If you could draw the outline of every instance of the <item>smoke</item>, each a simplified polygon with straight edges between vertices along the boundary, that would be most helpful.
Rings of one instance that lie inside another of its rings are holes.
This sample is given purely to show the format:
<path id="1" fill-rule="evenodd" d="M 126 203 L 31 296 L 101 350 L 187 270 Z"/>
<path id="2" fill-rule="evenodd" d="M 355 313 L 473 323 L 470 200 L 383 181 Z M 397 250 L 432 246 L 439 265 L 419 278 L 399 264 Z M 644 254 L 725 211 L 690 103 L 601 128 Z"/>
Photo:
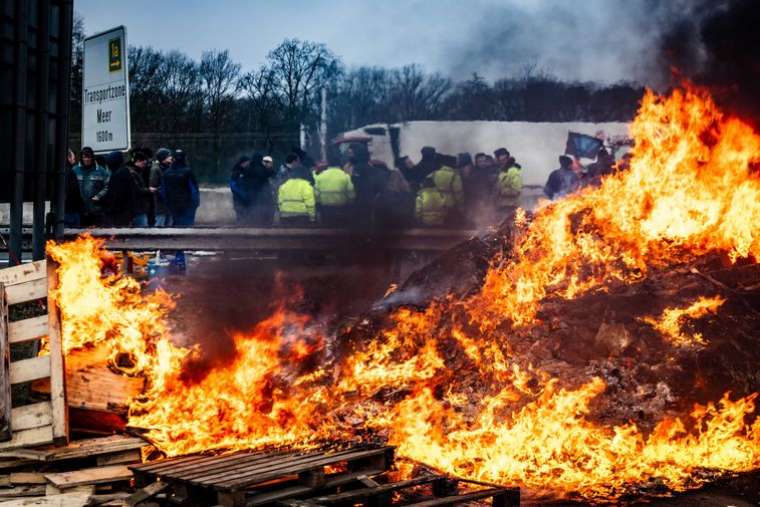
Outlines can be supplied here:
<path id="1" fill-rule="evenodd" d="M 633 81 L 656 87 L 668 84 L 668 70 L 662 68 L 660 56 L 663 37 L 670 33 L 675 25 L 692 19 L 699 10 L 700 2 L 685 0 L 674 0 L 663 2 L 648 0 L 628 2 L 601 0 L 578 2 L 551 0 L 544 2 L 515 1 L 485 8 L 481 20 L 472 26 L 466 43 L 453 44 L 447 54 L 456 74 L 463 75 L 474 72 L 493 78 L 509 76 L 520 78 L 545 72 L 563 80 L 604 82 Z"/>
<path id="2" fill-rule="evenodd" d="M 681 74 L 696 83 L 710 88 L 715 99 L 722 107 L 752 123 L 756 129 L 760 126 L 760 96 L 757 92 L 760 80 L 760 2 L 754 0 L 725 0 L 721 2 L 703 2 L 699 11 L 700 16 L 690 22 L 683 20 L 672 27 L 663 40 L 662 53 L 663 60 L 671 65 Z"/>

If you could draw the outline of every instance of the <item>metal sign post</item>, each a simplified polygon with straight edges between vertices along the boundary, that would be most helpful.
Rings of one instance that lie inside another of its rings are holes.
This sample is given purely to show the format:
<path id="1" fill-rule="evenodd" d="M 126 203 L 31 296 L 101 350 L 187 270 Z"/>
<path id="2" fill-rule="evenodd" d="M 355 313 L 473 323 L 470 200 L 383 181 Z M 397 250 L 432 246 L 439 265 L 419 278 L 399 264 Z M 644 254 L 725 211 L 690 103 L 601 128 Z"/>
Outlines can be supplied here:
<path id="1" fill-rule="evenodd" d="M 82 145 L 91 147 L 97 153 L 108 152 L 116 150 L 125 151 L 130 148 L 130 126 L 128 70 L 126 28 L 121 26 L 84 39 L 84 54 L 82 130 Z"/>

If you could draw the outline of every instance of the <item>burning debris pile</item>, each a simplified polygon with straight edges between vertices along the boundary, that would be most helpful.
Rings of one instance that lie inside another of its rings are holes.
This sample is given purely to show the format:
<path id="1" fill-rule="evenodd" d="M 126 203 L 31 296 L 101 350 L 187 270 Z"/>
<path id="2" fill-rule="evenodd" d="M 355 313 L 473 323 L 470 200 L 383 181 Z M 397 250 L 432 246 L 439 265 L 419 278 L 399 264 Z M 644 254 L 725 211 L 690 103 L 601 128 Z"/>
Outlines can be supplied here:
<path id="1" fill-rule="evenodd" d="M 689 88 L 662 98 L 649 92 L 630 131 L 637 141 L 630 169 L 603 180 L 602 185 L 539 209 L 532 218 L 520 214 L 496 236 L 478 244 L 478 253 L 456 266 L 438 265 L 452 281 L 453 294 L 423 302 L 419 283 L 410 283 L 388 297 L 399 303 L 416 303 L 372 313 L 333 330 L 284 306 L 248 330 L 234 330 L 235 360 L 200 372 L 192 370 L 204 350 L 179 346 L 171 341 L 171 299 L 161 292 L 144 295 L 134 280 L 100 274 L 107 256 L 90 237 L 48 248 L 59 265 L 61 287 L 55 295 L 61 309 L 67 351 L 95 341 L 109 347 L 113 362 L 127 374 L 146 376 L 147 390 L 130 405 L 129 425 L 147 430 L 146 436 L 169 456 L 213 449 L 243 449 L 274 445 L 311 446 L 328 440 L 379 441 L 397 446 L 398 455 L 465 478 L 523 486 L 536 494 L 604 500 L 632 493 L 681 490 L 699 486 L 721 474 L 760 469 L 760 419 L 755 419 L 755 401 L 760 384 L 756 373 L 760 271 L 756 263 L 760 247 L 760 137 L 740 121 L 724 117 L 705 93 Z M 422 284 L 434 274 L 429 270 L 414 277 Z"/>

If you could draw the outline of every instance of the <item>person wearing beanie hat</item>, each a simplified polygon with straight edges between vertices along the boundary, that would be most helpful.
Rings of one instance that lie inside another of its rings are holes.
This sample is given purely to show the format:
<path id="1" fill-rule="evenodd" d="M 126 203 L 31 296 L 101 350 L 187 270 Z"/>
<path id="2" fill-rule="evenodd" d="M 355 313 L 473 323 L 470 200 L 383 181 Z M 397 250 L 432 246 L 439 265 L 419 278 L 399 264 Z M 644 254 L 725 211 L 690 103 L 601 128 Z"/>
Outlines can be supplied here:
<path id="1" fill-rule="evenodd" d="M 108 190 L 108 185 L 110 177 L 110 171 L 106 168 L 96 163 L 94 151 L 89 147 L 83 147 L 80 153 L 80 161 L 72 170 L 77 179 L 84 207 L 81 219 L 82 226 L 97 226 L 102 224 L 103 216 L 101 201 L 105 196 Z"/>
<path id="2" fill-rule="evenodd" d="M 156 162 L 151 166 L 149 178 L 149 190 L 153 193 L 154 227 L 163 227 L 171 225 L 171 220 L 168 209 L 166 205 L 162 190 L 163 186 L 163 173 L 170 168 L 173 161 L 172 157 L 172 153 L 170 149 L 163 147 L 157 150 L 155 156 Z"/>
<path id="3" fill-rule="evenodd" d="M 126 165 L 129 169 L 137 191 L 134 214 L 132 221 L 132 226 L 137 227 L 149 227 L 149 215 L 153 200 L 153 194 L 147 186 L 149 169 L 147 156 L 142 150 L 138 150 L 133 153 L 132 160 Z"/>
<path id="4" fill-rule="evenodd" d="M 172 221 L 172 225 L 176 227 L 189 227 L 194 225 L 195 215 L 199 202 L 199 188 L 196 177 L 188 164 L 184 150 L 176 149 L 173 155 L 173 164 L 163 172 L 163 186 L 161 192 Z"/>

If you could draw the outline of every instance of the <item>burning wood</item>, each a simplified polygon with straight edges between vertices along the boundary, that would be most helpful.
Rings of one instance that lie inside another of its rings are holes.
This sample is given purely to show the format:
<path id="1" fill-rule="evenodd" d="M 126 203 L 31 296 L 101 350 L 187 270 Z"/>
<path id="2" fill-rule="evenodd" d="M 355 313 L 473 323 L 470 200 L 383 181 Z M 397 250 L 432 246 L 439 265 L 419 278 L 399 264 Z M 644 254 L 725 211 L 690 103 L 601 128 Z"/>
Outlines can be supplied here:
<path id="1" fill-rule="evenodd" d="M 146 435 L 168 456 L 213 449 L 249 449 L 269 445 L 312 446 L 324 440 L 381 440 L 396 446 L 398 454 L 464 478 L 519 485 L 554 495 L 610 500 L 654 483 L 672 492 L 696 487 L 723 473 L 760 469 L 760 419 L 753 420 L 758 386 L 754 339 L 760 327 L 757 305 L 757 260 L 760 249 L 760 181 L 755 173 L 760 157 L 760 137 L 741 122 L 723 116 L 704 93 L 689 89 L 662 98 L 648 93 L 631 128 L 636 144 L 630 170 L 605 179 L 600 186 L 539 209 L 530 219 L 519 213 L 514 223 L 479 247 L 483 251 L 471 259 L 468 277 L 451 276 L 453 295 L 428 302 L 419 297 L 395 302 L 417 304 L 366 316 L 335 332 L 284 307 L 250 329 L 235 331 L 235 360 L 201 373 L 188 370 L 203 350 L 179 346 L 171 341 L 170 300 L 162 293 L 143 295 L 135 281 L 115 276 L 100 276 L 106 260 L 91 237 L 48 248 L 60 265 L 61 286 L 55 296 L 62 310 L 64 347 L 69 351 L 91 342 L 104 343 L 125 372 L 146 377 L 146 391 L 130 405 L 129 424 L 147 429 Z M 388 298 L 414 292 L 414 282 Z M 493 255 L 485 268 L 482 253 Z"/>

